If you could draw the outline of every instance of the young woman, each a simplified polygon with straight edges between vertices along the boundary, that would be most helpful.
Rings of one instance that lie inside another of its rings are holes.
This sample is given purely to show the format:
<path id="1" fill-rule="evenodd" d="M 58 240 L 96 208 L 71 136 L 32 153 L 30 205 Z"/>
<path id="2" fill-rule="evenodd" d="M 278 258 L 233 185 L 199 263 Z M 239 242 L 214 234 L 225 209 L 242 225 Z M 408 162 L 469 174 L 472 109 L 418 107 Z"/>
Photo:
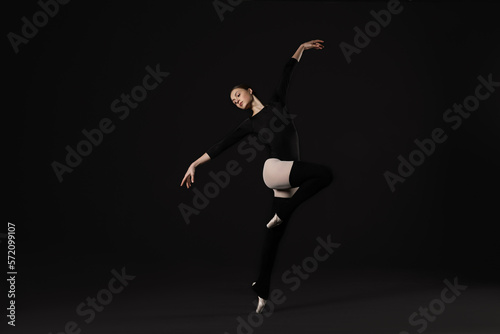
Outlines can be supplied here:
<path id="1" fill-rule="evenodd" d="M 281 79 L 270 101 L 265 105 L 259 100 L 250 86 L 243 84 L 233 87 L 230 93 L 231 102 L 240 109 L 250 111 L 249 116 L 228 134 L 218 142 L 210 147 L 204 154 L 190 165 L 180 185 L 186 184 L 187 189 L 192 186 L 196 167 L 216 157 L 223 151 L 250 134 L 257 135 L 260 142 L 267 147 L 269 155 L 263 166 L 263 178 L 265 185 L 274 191 L 273 206 L 274 215 L 267 224 L 266 234 L 263 247 L 258 279 L 251 286 L 258 297 L 259 301 L 256 312 L 261 313 L 269 296 L 271 274 L 280 241 L 292 213 L 299 205 L 332 182 L 333 176 L 331 169 L 326 166 L 310 162 L 300 161 L 298 137 L 292 117 L 287 113 L 286 98 L 288 88 L 293 69 L 300 60 L 304 50 L 314 49 L 319 50 L 323 49 L 322 40 L 311 40 L 300 45 L 296 52 L 287 62 L 282 73 Z"/>

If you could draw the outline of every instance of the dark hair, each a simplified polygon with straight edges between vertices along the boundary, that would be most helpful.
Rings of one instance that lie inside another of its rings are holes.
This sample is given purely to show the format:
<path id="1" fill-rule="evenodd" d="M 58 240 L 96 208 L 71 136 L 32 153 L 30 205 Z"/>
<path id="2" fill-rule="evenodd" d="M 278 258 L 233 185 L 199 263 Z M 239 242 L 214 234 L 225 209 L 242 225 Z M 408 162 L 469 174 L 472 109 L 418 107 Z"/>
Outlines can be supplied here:
<path id="1" fill-rule="evenodd" d="M 247 90 L 247 89 L 252 88 L 252 94 L 255 94 L 255 92 L 251 86 L 245 83 L 240 83 L 242 84 L 239 84 L 235 86 L 231 89 L 230 94 L 234 89 L 238 89 L 239 88 Z"/>

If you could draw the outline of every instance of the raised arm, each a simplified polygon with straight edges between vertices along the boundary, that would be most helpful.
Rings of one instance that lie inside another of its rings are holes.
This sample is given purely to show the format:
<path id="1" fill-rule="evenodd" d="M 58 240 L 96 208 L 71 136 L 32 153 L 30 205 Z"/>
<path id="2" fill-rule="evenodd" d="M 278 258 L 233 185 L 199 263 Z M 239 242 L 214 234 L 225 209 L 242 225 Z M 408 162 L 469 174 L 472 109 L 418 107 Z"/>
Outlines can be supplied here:
<path id="1" fill-rule="evenodd" d="M 280 80 L 277 86 L 273 95 L 270 100 L 271 103 L 275 103 L 284 106 L 286 103 L 286 98 L 289 84 L 292 73 L 294 68 L 297 63 L 297 59 L 292 57 L 287 62 L 284 67 Z"/>
<path id="2" fill-rule="evenodd" d="M 296 65 L 300 60 L 302 56 L 304 50 L 313 49 L 322 49 L 324 46 L 321 45 L 322 40 L 313 40 L 301 44 L 294 54 L 287 62 L 284 67 L 280 80 L 271 99 L 272 102 L 279 104 L 283 107 L 286 103 L 286 98 L 291 77 L 294 69 Z"/>

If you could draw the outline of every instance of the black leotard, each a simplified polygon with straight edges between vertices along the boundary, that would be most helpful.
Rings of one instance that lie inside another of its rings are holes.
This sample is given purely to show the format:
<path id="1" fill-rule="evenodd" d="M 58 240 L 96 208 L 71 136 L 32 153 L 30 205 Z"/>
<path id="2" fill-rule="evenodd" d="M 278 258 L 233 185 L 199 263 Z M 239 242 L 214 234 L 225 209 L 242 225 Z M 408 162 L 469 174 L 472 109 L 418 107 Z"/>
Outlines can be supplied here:
<path id="1" fill-rule="evenodd" d="M 266 146 L 269 154 L 269 158 L 277 158 L 281 160 L 291 160 L 296 161 L 300 160 L 298 134 L 293 121 L 294 115 L 290 115 L 287 111 L 285 102 L 289 83 L 294 68 L 299 61 L 295 58 L 291 57 L 286 64 L 282 73 L 281 79 L 269 103 L 255 115 L 251 116 L 252 109 L 250 109 L 249 116 L 228 134 L 218 142 L 209 148 L 206 152 L 212 159 L 226 149 L 250 134 L 255 134 L 261 144 Z"/>

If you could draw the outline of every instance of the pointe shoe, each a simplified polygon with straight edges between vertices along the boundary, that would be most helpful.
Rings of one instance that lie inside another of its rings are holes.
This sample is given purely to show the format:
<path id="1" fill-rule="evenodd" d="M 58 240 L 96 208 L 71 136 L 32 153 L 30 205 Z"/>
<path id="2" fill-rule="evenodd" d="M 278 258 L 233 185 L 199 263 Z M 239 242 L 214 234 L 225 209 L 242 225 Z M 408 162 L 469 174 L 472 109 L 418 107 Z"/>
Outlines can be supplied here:
<path id="1" fill-rule="evenodd" d="M 270 220 L 266 226 L 268 227 L 266 228 L 271 228 L 276 226 L 282 223 L 284 221 L 281 218 L 280 219 L 276 213 L 273 218 Z"/>
<path id="2" fill-rule="evenodd" d="M 259 300 L 258 305 L 255 312 L 258 313 L 262 313 L 263 308 L 264 309 L 266 302 L 266 300 L 261 298 L 262 297 L 258 297 Z"/>
<path id="3" fill-rule="evenodd" d="M 256 313 L 262 313 L 263 308 L 264 308 L 267 301 L 268 300 L 261 298 L 259 295 L 258 298 L 258 304 L 256 309 Z M 253 286 L 257 283 L 255 282 L 253 282 L 252 285 Z"/>

